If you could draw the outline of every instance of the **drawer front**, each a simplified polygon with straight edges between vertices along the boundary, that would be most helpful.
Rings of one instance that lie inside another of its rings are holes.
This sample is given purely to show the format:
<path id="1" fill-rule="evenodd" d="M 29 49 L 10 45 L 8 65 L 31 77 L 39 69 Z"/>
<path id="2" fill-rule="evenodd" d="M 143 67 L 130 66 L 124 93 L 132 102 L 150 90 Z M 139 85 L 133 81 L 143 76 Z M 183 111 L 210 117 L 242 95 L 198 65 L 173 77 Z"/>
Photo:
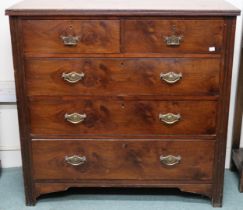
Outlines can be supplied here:
<path id="1" fill-rule="evenodd" d="M 28 53 L 96 53 L 118 53 L 120 48 L 119 44 L 120 42 L 120 28 L 119 21 L 115 20 L 27 20 L 23 22 L 23 31 L 24 51 Z"/>
<path id="2" fill-rule="evenodd" d="M 178 59 L 174 58 L 158 59 L 97 59 L 93 58 L 91 59 L 32 59 L 26 60 L 27 82 L 29 95 L 89 95 L 120 95 L 124 94 L 129 95 L 217 95 L 219 91 L 219 83 L 220 59 L 198 59 L 182 58 Z"/>
<path id="3" fill-rule="evenodd" d="M 176 141 L 142 140 L 132 141 L 126 140 L 122 141 L 106 140 L 59 140 L 53 141 L 50 140 L 46 141 L 32 141 L 33 172 L 35 180 L 46 179 L 52 179 L 77 180 L 81 179 L 112 180 L 129 180 L 133 179 L 146 180 L 171 180 L 208 181 L 212 179 L 212 172 L 214 156 L 214 141 L 192 141 L 194 140 Z"/>
<path id="4" fill-rule="evenodd" d="M 52 134 L 79 135 L 86 135 L 90 136 L 95 135 L 161 135 L 187 135 L 191 134 L 200 135 L 211 135 L 215 134 L 215 126 L 217 105 L 216 101 L 152 101 L 114 100 L 110 99 L 104 100 L 100 100 L 96 99 L 92 100 L 76 98 L 61 100 L 32 101 L 30 106 L 31 120 L 31 133 L 38 135 Z"/>
<path id="5" fill-rule="evenodd" d="M 137 52 L 164 53 L 220 53 L 222 50 L 223 42 L 222 44 L 223 39 L 224 21 L 222 20 L 126 20 L 124 28 L 124 48 L 125 52 Z"/>

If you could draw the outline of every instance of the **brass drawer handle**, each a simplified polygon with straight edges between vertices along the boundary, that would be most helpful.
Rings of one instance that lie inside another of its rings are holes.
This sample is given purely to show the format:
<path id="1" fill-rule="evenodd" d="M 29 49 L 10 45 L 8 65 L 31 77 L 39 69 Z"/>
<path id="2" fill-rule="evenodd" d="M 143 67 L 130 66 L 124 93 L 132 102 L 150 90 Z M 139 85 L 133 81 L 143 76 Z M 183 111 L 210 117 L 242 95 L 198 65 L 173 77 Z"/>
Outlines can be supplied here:
<path id="1" fill-rule="evenodd" d="M 62 74 L 62 78 L 66 81 L 70 83 L 76 83 L 83 79 L 85 76 L 85 74 L 83 72 L 79 73 L 75 72 L 71 72 L 69 73 L 64 73 Z"/>
<path id="2" fill-rule="evenodd" d="M 179 35 L 180 36 L 174 35 L 170 35 L 172 36 L 166 36 L 164 37 L 164 41 L 165 41 L 167 46 L 180 46 L 182 39 L 183 41 L 183 36 Z"/>
<path id="3" fill-rule="evenodd" d="M 67 121 L 73 124 L 78 124 L 84 121 L 86 118 L 87 117 L 86 114 L 80 114 L 76 113 L 68 114 L 66 113 L 64 117 Z"/>
<path id="4" fill-rule="evenodd" d="M 65 157 L 65 161 L 69 164 L 73 166 L 77 166 L 82 165 L 86 162 L 86 158 L 87 157 L 83 156 L 74 155 L 69 157 L 67 156 Z"/>
<path id="5" fill-rule="evenodd" d="M 171 29 L 172 33 L 173 34 L 169 36 L 165 36 L 164 39 L 165 42 L 167 46 L 180 46 L 180 45 L 183 40 L 184 36 L 180 35 L 176 35 L 178 34 L 177 30 L 176 25 L 172 25 Z"/>
<path id="6" fill-rule="evenodd" d="M 166 114 L 159 114 L 159 117 L 160 121 L 165 123 L 169 125 L 175 124 L 177 122 L 181 119 L 181 115 L 179 114 L 168 113 Z"/>
<path id="7" fill-rule="evenodd" d="M 182 73 L 169 72 L 167 73 L 161 73 L 160 76 L 161 80 L 163 80 L 168 83 L 171 84 L 173 84 L 179 81 L 182 77 Z"/>
<path id="8" fill-rule="evenodd" d="M 78 42 L 79 44 L 80 38 L 79 36 L 75 36 L 69 35 L 67 36 L 61 36 L 61 38 L 65 46 L 77 46 Z"/>
<path id="9" fill-rule="evenodd" d="M 173 166 L 179 164 L 182 158 L 180 157 L 182 156 L 172 156 L 174 155 L 162 156 L 161 154 L 160 159 L 161 164 L 163 164 L 167 166 Z"/>

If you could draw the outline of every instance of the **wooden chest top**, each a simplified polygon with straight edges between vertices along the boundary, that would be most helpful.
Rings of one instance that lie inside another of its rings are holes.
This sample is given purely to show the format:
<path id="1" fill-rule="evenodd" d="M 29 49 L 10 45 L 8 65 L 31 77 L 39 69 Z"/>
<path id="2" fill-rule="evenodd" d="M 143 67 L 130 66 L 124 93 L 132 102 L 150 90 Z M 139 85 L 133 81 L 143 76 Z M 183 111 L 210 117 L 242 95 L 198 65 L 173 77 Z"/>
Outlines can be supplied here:
<path id="1" fill-rule="evenodd" d="M 6 10 L 6 14 L 11 16 L 20 15 L 20 16 L 27 15 L 36 15 L 40 16 L 53 15 L 118 15 L 161 15 L 165 16 L 184 15 L 189 16 L 193 15 L 202 16 L 209 16 L 213 15 L 226 16 L 234 16 L 240 14 L 240 10 L 239 10 L 230 4 L 226 2 L 219 0 L 214 1 L 210 0 L 175 0 L 171 1 L 153 0 L 148 1 L 146 0 L 88 0 L 90 1 L 82 0 L 43 0 L 35 1 L 25 0 Z"/>

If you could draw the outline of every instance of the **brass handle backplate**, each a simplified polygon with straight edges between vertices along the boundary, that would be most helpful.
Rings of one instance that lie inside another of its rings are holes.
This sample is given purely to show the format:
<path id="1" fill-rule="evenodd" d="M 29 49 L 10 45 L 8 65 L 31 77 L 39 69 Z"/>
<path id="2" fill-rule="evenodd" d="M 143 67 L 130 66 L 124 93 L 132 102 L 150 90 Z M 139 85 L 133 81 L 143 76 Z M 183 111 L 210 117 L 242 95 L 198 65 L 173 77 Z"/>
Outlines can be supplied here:
<path id="1" fill-rule="evenodd" d="M 87 116 L 85 115 L 87 114 L 80 114 L 76 113 L 68 114 L 66 113 L 64 117 L 67 121 L 73 124 L 78 124 L 84 121 Z"/>
<path id="2" fill-rule="evenodd" d="M 174 124 L 180 120 L 181 119 L 181 115 L 179 114 L 168 113 L 166 114 L 159 114 L 159 117 L 160 121 L 165 123 L 166 124 L 170 125 Z"/>
<path id="3" fill-rule="evenodd" d="M 182 73 L 169 72 L 167 73 L 161 73 L 160 76 L 161 80 L 164 80 L 166 83 L 173 84 L 179 81 L 182 77 Z"/>
<path id="4" fill-rule="evenodd" d="M 170 36 L 166 36 L 164 37 L 164 41 L 165 41 L 167 46 L 180 46 L 182 39 L 183 41 L 183 36 L 172 35 Z"/>
<path id="5" fill-rule="evenodd" d="M 71 157 L 67 156 L 65 157 L 65 161 L 69 164 L 73 166 L 77 166 L 82 165 L 86 162 L 86 157 L 84 156 L 72 155 L 74 156 L 69 156 Z"/>
<path id="6" fill-rule="evenodd" d="M 171 166 L 179 164 L 182 158 L 180 157 L 182 156 L 172 156 L 174 155 L 162 156 L 161 154 L 160 159 L 161 164 L 168 166 Z"/>
<path id="7" fill-rule="evenodd" d="M 83 79 L 85 76 L 85 74 L 83 72 L 79 73 L 75 72 L 71 72 L 69 73 L 64 73 L 62 74 L 62 78 L 66 81 L 70 83 L 76 83 Z"/>
<path id="8" fill-rule="evenodd" d="M 77 46 L 80 40 L 80 37 L 79 36 L 75 36 L 70 35 L 66 36 L 61 36 L 61 40 L 62 39 L 65 46 Z"/>

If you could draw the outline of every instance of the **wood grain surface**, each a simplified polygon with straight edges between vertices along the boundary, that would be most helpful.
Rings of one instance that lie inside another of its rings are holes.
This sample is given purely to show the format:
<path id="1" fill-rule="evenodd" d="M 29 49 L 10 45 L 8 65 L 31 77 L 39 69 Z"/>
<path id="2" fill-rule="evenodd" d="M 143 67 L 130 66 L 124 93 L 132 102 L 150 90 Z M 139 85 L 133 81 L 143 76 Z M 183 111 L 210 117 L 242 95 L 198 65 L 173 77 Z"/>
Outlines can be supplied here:
<path id="1" fill-rule="evenodd" d="M 208 181 L 212 180 L 212 173 L 214 153 L 214 141 L 164 141 L 142 140 L 136 142 L 123 140 L 121 141 L 107 141 L 98 140 L 94 141 L 84 140 L 58 140 L 56 141 L 36 141 L 32 142 L 33 160 L 33 174 L 35 180 L 47 179 L 72 180 L 78 181 L 79 180 L 115 180 L 119 179 L 124 180 L 169 180 Z M 181 161 L 178 165 L 170 166 L 166 166 L 160 162 L 160 155 L 165 156 L 172 155 L 181 157 Z M 83 165 L 73 166 L 65 162 L 65 156 L 74 156 L 72 155 L 86 156 L 86 161 Z"/>
<path id="2" fill-rule="evenodd" d="M 23 22 L 23 32 L 24 52 L 41 53 L 63 53 L 61 54 L 70 53 L 118 53 L 120 49 L 120 37 L 119 33 L 120 28 L 119 21 L 115 20 L 49 20 L 27 20 Z M 79 37 L 79 41 L 77 46 L 65 46 L 60 36 L 70 36 Z"/>
<path id="3" fill-rule="evenodd" d="M 124 24 L 124 52 L 130 52 L 165 53 L 174 53 L 172 52 L 181 53 L 220 53 L 222 49 L 223 34 L 224 22 L 223 20 L 127 20 Z M 179 36 L 183 36 L 180 46 L 167 46 L 165 41 L 165 37 L 173 35 Z M 214 47 L 216 51 L 210 51 L 209 48 Z"/>
<path id="4" fill-rule="evenodd" d="M 26 60 L 26 72 L 28 91 L 28 96 L 49 95 L 100 95 L 104 96 L 129 95 L 191 95 L 209 95 L 213 96 L 219 94 L 219 83 L 220 59 L 210 59 L 172 58 L 158 59 L 132 58 L 128 59 L 104 58 L 88 58 L 84 59 L 30 59 Z M 62 74 L 71 72 L 84 73 L 84 79 L 74 84 L 69 83 L 62 78 Z M 160 78 L 161 73 L 165 74 L 170 72 L 173 72 L 178 74 L 182 73 L 182 78 L 176 84 L 169 84 Z"/>
<path id="5" fill-rule="evenodd" d="M 69 101 L 57 100 L 47 100 L 40 102 L 31 102 L 30 108 L 31 122 L 31 133 L 36 135 L 39 134 L 46 134 L 53 135 L 57 134 L 82 135 L 87 135 L 91 136 L 96 134 L 103 135 L 149 135 L 191 135 L 195 134 L 213 135 L 216 131 L 216 119 L 217 103 L 214 101 L 138 101 L 131 100 L 131 101 L 104 100 L 97 100 L 93 98 L 84 100 L 73 98 Z M 166 113 L 180 114 L 181 118 L 178 122 L 172 125 L 168 125 L 160 121 L 159 116 L 161 114 L 168 114 Z M 65 120 L 64 117 L 66 113 L 70 114 L 75 113 L 86 114 L 87 118 L 81 123 L 75 125 Z"/>

